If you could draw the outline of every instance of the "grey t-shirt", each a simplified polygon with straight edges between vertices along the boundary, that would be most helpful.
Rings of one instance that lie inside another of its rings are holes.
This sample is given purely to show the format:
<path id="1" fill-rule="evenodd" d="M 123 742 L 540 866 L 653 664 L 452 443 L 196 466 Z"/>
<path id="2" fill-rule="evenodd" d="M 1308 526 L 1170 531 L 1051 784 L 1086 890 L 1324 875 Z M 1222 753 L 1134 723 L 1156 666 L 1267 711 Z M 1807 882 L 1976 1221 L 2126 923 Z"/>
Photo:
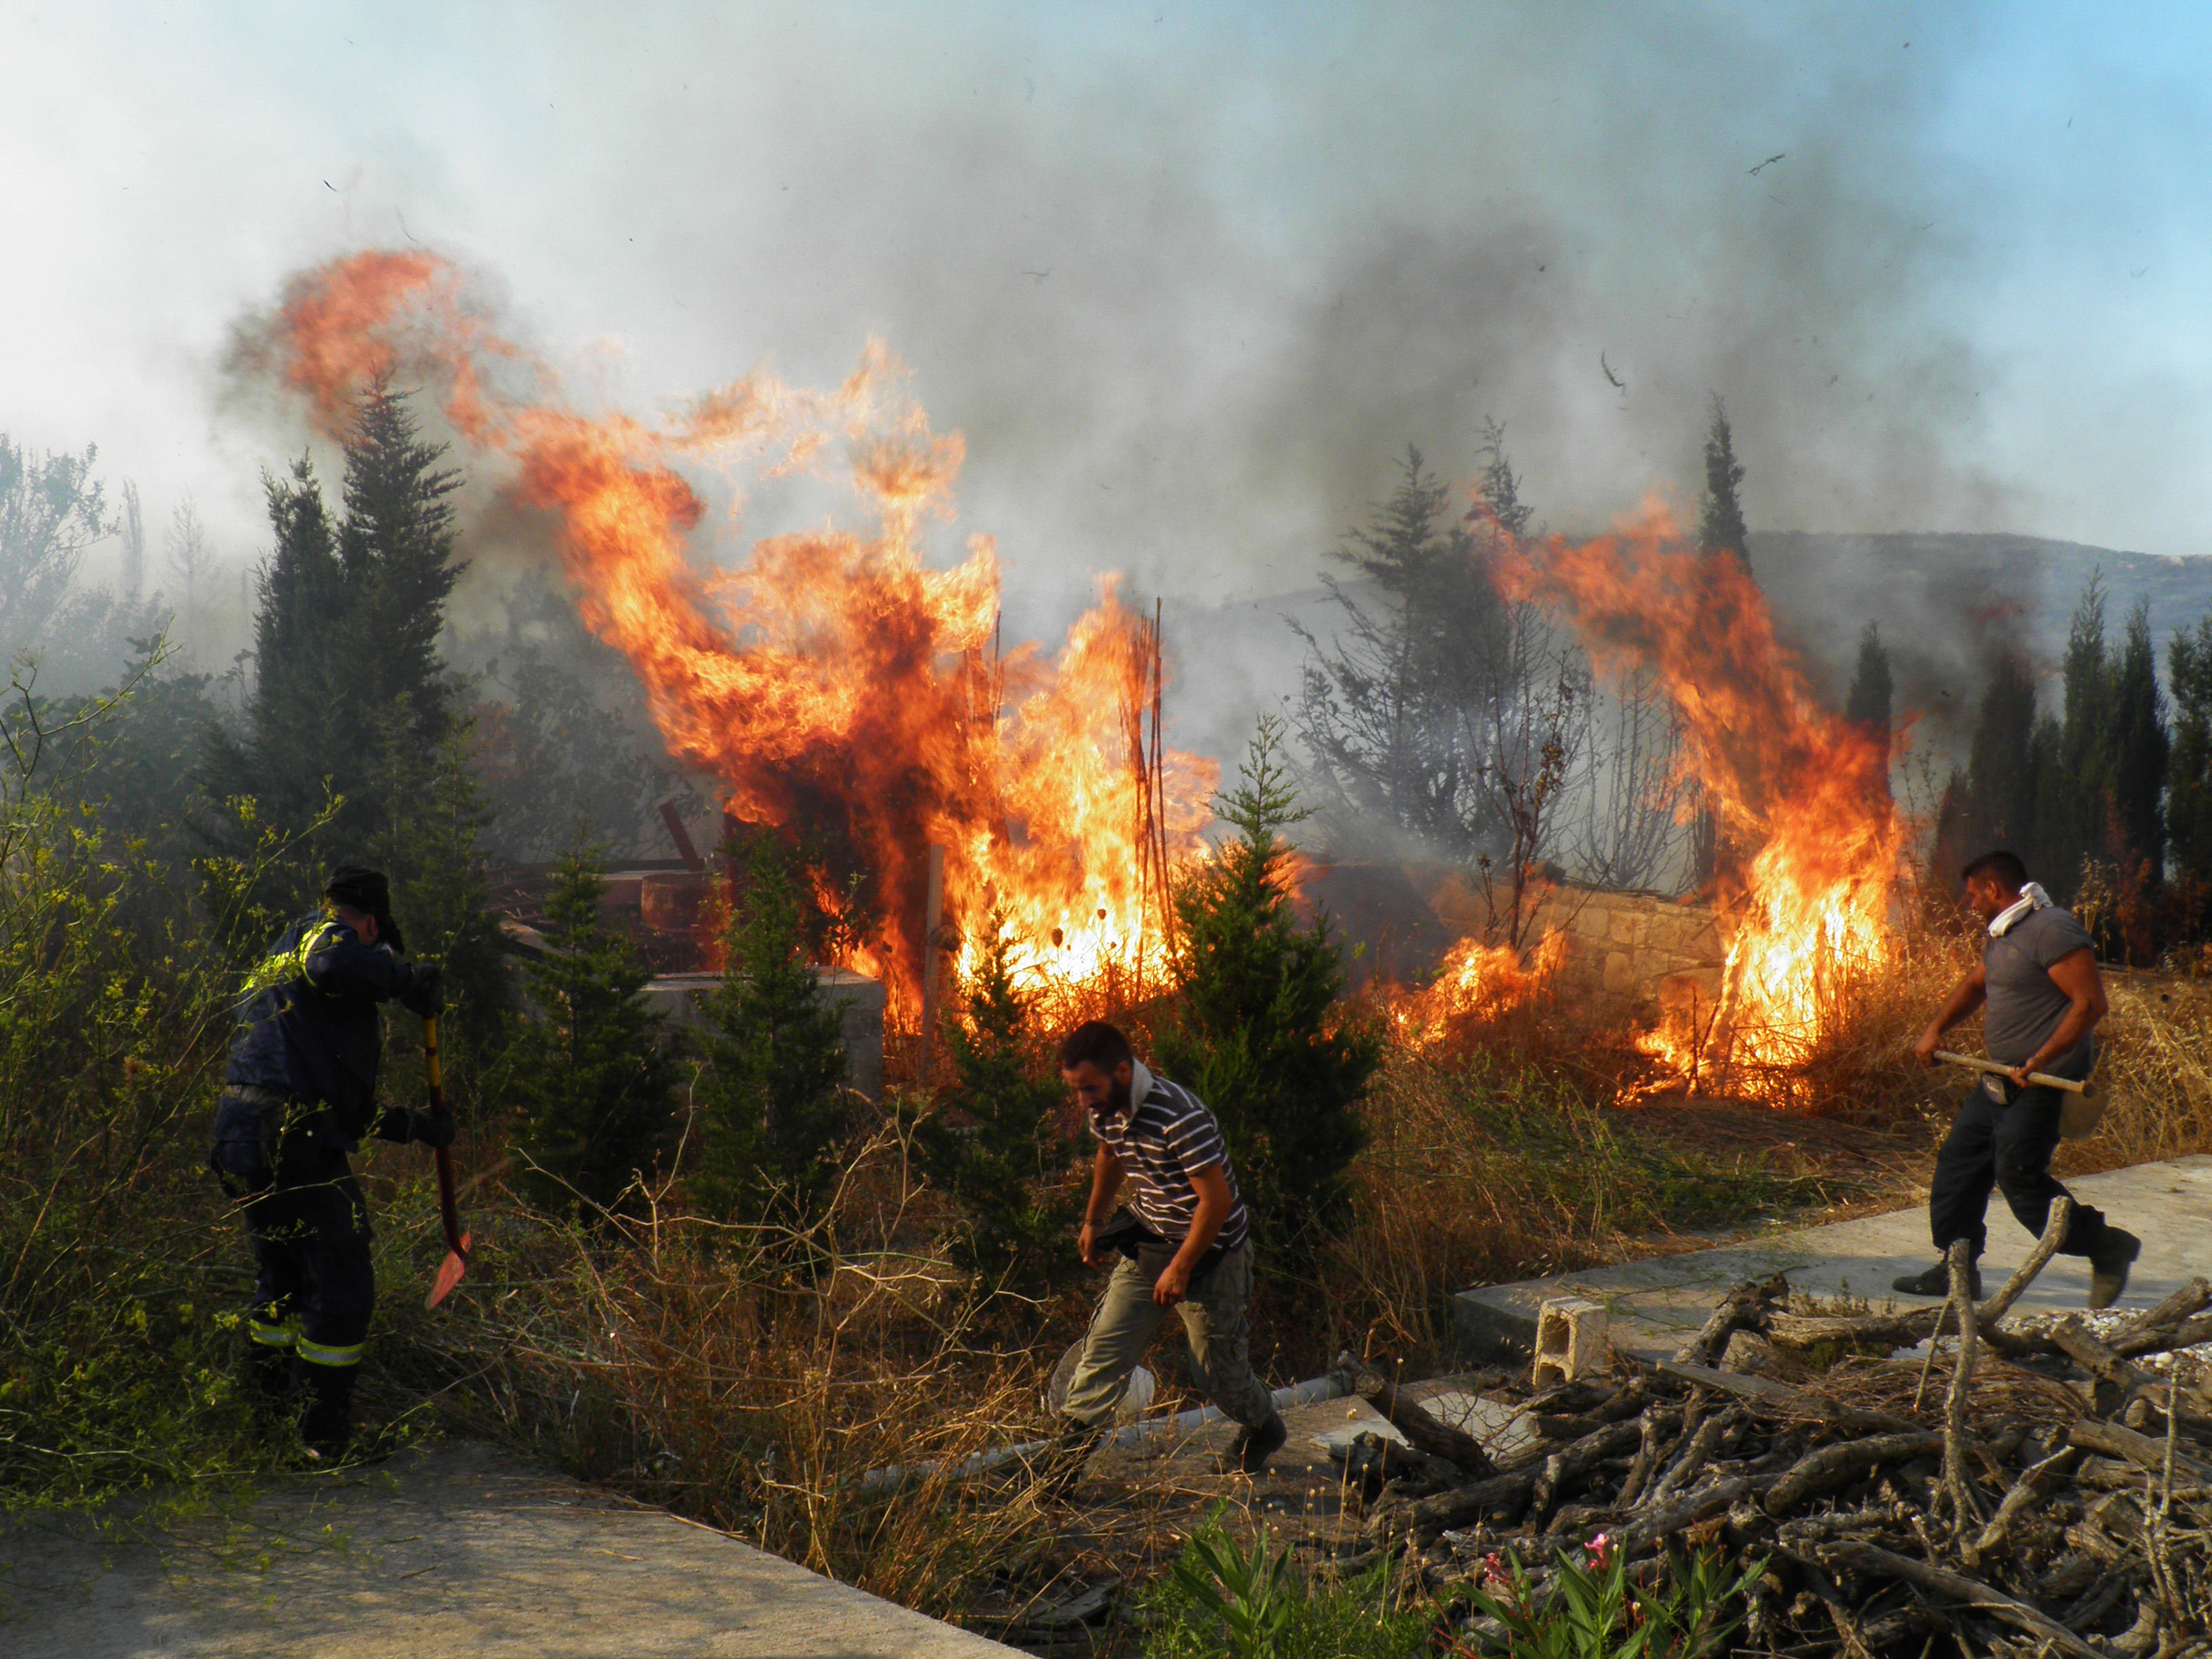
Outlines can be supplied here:
<path id="1" fill-rule="evenodd" d="M 2047 969 L 2053 963 L 2093 944 L 2089 934 L 2072 913 L 2054 904 L 2038 910 L 2015 923 L 2003 936 L 1989 938 L 1984 948 L 1986 996 L 1984 1042 L 1990 1058 L 2009 1066 L 2023 1063 L 2044 1043 L 2071 1005 L 2070 998 L 2050 978 Z"/>

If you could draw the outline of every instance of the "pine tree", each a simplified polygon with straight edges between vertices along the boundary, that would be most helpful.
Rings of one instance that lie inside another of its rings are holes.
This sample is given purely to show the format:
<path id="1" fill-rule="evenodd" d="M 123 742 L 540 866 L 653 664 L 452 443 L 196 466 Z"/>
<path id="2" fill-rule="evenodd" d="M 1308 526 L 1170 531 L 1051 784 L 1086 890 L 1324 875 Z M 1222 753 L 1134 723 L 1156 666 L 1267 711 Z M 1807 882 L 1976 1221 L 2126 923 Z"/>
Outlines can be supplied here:
<path id="1" fill-rule="evenodd" d="M 548 954 L 528 966 L 529 1008 L 506 1068 L 507 1096 L 520 1108 L 520 1146 L 532 1164 L 520 1179 L 525 1188 L 553 1208 L 616 1207 L 635 1178 L 658 1171 L 673 1142 L 678 1062 L 662 1021 L 640 994 L 651 975 L 627 939 L 604 926 L 599 907 L 605 889 L 599 849 L 580 844 L 562 853 L 546 913 Z"/>
<path id="2" fill-rule="evenodd" d="M 2138 601 L 2129 614 L 2109 690 L 2108 757 L 2106 769 L 2111 819 L 2124 837 L 2124 846 L 2106 849 L 2116 856 L 2139 859 L 2151 883 L 2160 880 L 2166 839 L 2163 805 L 2170 750 L 2164 694 L 2159 684 L 2146 601 Z"/>
<path id="3" fill-rule="evenodd" d="M 955 1073 L 950 1102 L 968 1121 L 955 1128 L 940 1111 L 921 1117 L 915 1125 L 915 1145 L 924 1172 L 958 1202 L 966 1221 L 953 1251 L 956 1261 L 989 1284 L 1024 1293 L 1039 1293 L 1080 1268 L 1066 1243 L 1079 1209 L 1079 1196 L 1065 1179 L 1078 1147 L 1064 1120 L 1065 1091 L 1056 1079 L 1038 1077 L 1029 1001 L 1016 986 L 1010 955 L 1012 943 L 992 919 L 981 964 L 967 990 L 965 1023 L 950 1023 L 947 1044 Z"/>
<path id="4" fill-rule="evenodd" d="M 1891 747 L 1893 722 L 1893 683 L 1888 655 L 1880 639 L 1877 624 L 1869 621 L 1862 635 L 1854 676 L 1847 695 L 1844 713 L 1846 720 L 1863 733 L 1885 758 L 1881 769 L 1880 799 L 1890 798 L 1887 758 Z"/>
<path id="5" fill-rule="evenodd" d="M 1216 802 L 1222 820 L 1239 832 L 1176 893 L 1182 991 L 1177 1024 L 1160 1042 L 1158 1056 L 1166 1073 L 1206 1101 L 1222 1127 L 1264 1247 L 1279 1267 L 1300 1273 L 1343 1221 L 1350 1202 L 1349 1164 L 1366 1138 L 1356 1109 L 1380 1060 L 1380 1044 L 1336 1006 L 1345 984 L 1340 951 L 1325 918 L 1302 927 L 1294 915 L 1289 869 L 1294 849 L 1279 832 L 1304 817 L 1280 754 L 1282 724 L 1263 717 L 1242 769 L 1243 785 Z"/>
<path id="6" fill-rule="evenodd" d="M 1706 486 L 1701 510 L 1698 535 L 1700 548 L 1707 553 L 1730 551 L 1749 567 L 1747 528 L 1741 504 L 1740 489 L 1747 471 L 1734 453 L 1731 429 L 1722 398 L 1716 392 L 1711 399 L 1711 419 L 1705 449 Z"/>
<path id="7" fill-rule="evenodd" d="M 763 835 L 749 848 L 747 883 L 726 933 L 727 965 L 723 985 L 707 1003 L 702 1065 L 694 1094 L 701 1109 L 702 1150 L 693 1191 L 704 1210 L 721 1218 L 754 1221 L 773 1217 L 803 1227 L 818 1216 L 837 1171 L 835 1152 L 847 1120 L 846 1062 L 839 1012 L 824 996 L 805 949 L 809 921 L 789 853 Z"/>
<path id="8" fill-rule="evenodd" d="M 2203 881 L 2212 881 L 2212 615 L 2200 618 L 2194 631 L 2177 630 L 2169 647 L 2169 672 L 2175 711 L 2166 811 L 2169 856 L 2177 872 Z"/>

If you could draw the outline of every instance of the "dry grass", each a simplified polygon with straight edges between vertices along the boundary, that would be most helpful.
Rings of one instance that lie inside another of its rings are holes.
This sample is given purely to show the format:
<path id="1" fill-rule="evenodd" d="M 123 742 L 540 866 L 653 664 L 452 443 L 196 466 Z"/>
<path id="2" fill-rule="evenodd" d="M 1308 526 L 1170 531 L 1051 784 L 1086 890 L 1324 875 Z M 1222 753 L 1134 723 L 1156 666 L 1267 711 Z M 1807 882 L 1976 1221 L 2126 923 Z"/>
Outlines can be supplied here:
<path id="1" fill-rule="evenodd" d="M 1009 1498 L 1013 1476 L 962 1480 L 952 1471 L 963 1458 L 1035 1434 L 1042 1376 L 1030 1341 L 1038 1323 L 1064 1323 L 1066 1313 L 951 1289 L 930 1251 L 927 1201 L 906 1177 L 902 1146 L 887 1131 L 862 1147 L 830 1218 L 810 1228 L 729 1228 L 649 1207 L 641 1218 L 582 1229 L 507 1204 L 477 1212 L 478 1252 L 462 1291 L 436 1316 L 411 1312 L 381 1340 L 380 1370 L 403 1387 L 439 1394 L 448 1426 L 526 1446 L 578 1475 L 752 1539 L 770 1550 L 903 1604 L 940 1613 L 967 1607 L 986 1579 L 1021 1575 L 1053 1541 L 1030 1504 Z M 916 1472 L 896 1486 L 863 1484 L 865 1472 L 898 1465 Z"/>

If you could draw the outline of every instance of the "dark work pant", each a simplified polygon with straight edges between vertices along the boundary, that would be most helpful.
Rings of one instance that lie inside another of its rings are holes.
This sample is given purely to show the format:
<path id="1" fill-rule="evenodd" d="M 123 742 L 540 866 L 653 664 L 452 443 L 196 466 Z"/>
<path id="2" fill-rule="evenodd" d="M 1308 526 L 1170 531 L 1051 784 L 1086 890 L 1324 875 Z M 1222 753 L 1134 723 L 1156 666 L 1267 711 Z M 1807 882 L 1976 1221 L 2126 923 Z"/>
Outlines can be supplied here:
<path id="1" fill-rule="evenodd" d="M 2058 1137 L 2063 1094 L 2055 1089 L 2031 1089 L 2021 1091 L 2009 1105 L 2002 1104 L 1978 1084 L 1966 1095 L 1937 1158 L 1929 1203 L 1932 1239 L 1941 1253 L 1954 1240 L 1966 1238 L 1978 1259 L 1985 1243 L 1984 1214 L 1992 1187 L 2001 1190 L 2014 1215 L 2031 1235 L 2040 1237 L 2054 1200 L 2071 1194 L 2049 1172 Z M 2076 1203 L 2061 1253 L 2087 1256 L 2100 1247 L 2107 1227 L 2100 1212 Z"/>
<path id="2" fill-rule="evenodd" d="M 358 1362 L 373 1311 L 374 1291 L 370 1230 L 365 1200 L 343 1150 L 305 1134 L 283 1136 L 273 1169 L 247 1142 L 218 1143 L 214 1160 L 227 1190 L 240 1204 L 257 1271 L 249 1332 L 259 1346 L 290 1350 L 299 1360 L 325 1367 L 350 1367 Z"/>

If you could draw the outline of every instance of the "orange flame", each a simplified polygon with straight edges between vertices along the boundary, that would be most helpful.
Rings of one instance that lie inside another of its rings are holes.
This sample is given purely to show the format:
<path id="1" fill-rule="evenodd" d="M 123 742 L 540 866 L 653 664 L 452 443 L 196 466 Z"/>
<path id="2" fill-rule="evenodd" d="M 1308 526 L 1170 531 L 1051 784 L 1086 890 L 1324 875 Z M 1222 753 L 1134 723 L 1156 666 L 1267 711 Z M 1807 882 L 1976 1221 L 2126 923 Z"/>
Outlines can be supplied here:
<path id="1" fill-rule="evenodd" d="M 1832 1024 L 1837 998 L 1852 972 L 1890 962 L 1898 950 L 1888 913 L 1901 871 L 1907 829 L 1888 798 L 1888 748 L 1827 710 L 1812 692 L 1796 659 L 1776 637 L 1771 612 L 1745 563 L 1732 553 L 1705 553 L 1682 543 L 1662 508 L 1651 505 L 1614 532 L 1577 546 L 1555 535 L 1504 558 L 1499 584 L 1508 595 L 1564 609 L 1601 672 L 1617 677 L 1634 667 L 1654 668 L 1685 720 L 1680 767 L 1718 817 L 1723 846 L 1742 850 L 1719 872 L 1726 946 L 1720 1006 L 1650 1034 L 1649 1048 L 1692 1079 L 1718 1071 L 1752 1094 L 1781 1095 Z"/>
<path id="2" fill-rule="evenodd" d="M 1385 1006 L 1400 1036 L 1417 1048 L 1430 1049 L 1456 1045 L 1476 1029 L 1491 1025 L 1536 997 L 1551 986 L 1566 959 L 1568 943 L 1565 934 L 1553 930 L 1527 953 L 1509 944 L 1488 945 L 1474 935 L 1462 939 L 1446 956 L 1428 985 L 1390 993 Z"/>
<path id="3" fill-rule="evenodd" d="M 420 375 L 439 386 L 446 418 L 472 448 L 509 458 L 514 499 L 556 514 L 562 562 L 585 623 L 631 663 L 671 755 L 714 775 L 738 819 L 842 836 L 872 870 L 888 937 L 858 961 L 910 999 L 921 986 L 922 899 L 930 845 L 945 847 L 946 912 L 971 960 L 986 917 L 996 913 L 1034 978 L 1087 980 L 1114 963 L 1139 970 L 1161 964 L 1153 832 L 1171 858 L 1196 853 L 1217 775 L 1211 762 L 1171 751 L 1158 758 L 1165 776 L 1147 784 L 1136 712 L 1149 696 L 1153 647 L 1147 628 L 1115 599 L 1112 578 L 1050 664 L 1033 645 L 995 652 L 1000 574 L 994 543 L 980 535 L 951 569 L 924 564 L 921 527 L 951 515 L 963 441 L 938 434 L 898 389 L 902 370 L 873 342 L 845 383 L 828 393 L 793 388 L 760 374 L 710 392 L 659 425 L 569 407 L 555 373 L 497 333 L 460 270 L 428 252 L 372 251 L 297 276 L 264 338 L 240 356 L 302 396 L 321 429 L 342 436 L 365 389 L 381 378 Z M 676 462 L 750 463 L 760 477 L 824 472 L 842 442 L 847 484 L 869 528 L 823 527 L 761 538 L 742 568 L 703 573 L 689 557 L 702 503 Z"/>

